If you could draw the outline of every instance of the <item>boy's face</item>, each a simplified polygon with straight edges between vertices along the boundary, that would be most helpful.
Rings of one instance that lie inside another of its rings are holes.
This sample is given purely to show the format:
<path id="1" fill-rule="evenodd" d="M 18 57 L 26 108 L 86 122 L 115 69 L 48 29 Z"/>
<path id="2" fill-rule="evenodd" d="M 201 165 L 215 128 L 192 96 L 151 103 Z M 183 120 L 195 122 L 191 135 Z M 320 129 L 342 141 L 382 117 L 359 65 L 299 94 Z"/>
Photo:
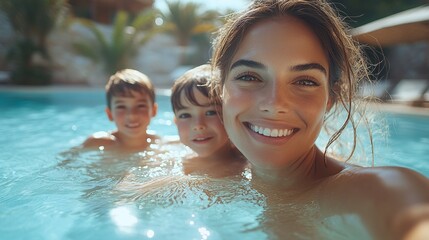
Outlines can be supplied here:
<path id="1" fill-rule="evenodd" d="M 191 105 L 182 92 L 180 99 L 184 107 L 185 108 L 178 110 L 175 114 L 175 122 L 177 126 L 181 142 L 189 147 L 198 154 L 198 156 L 203 158 L 207 157 L 211 157 L 229 143 L 229 140 L 223 125 L 214 105 L 209 105 L 209 99 L 195 88 L 193 89 L 197 102 L 203 106 Z"/>
<path id="2" fill-rule="evenodd" d="M 117 127 L 119 133 L 123 135 L 131 138 L 146 137 L 146 131 L 149 124 L 150 124 L 151 118 L 155 116 L 157 111 L 157 105 L 153 103 L 148 94 L 140 92 L 131 91 L 132 96 L 113 96 L 111 100 L 111 109 L 106 108 L 106 112 L 108 116 L 109 120 L 114 121 Z"/>

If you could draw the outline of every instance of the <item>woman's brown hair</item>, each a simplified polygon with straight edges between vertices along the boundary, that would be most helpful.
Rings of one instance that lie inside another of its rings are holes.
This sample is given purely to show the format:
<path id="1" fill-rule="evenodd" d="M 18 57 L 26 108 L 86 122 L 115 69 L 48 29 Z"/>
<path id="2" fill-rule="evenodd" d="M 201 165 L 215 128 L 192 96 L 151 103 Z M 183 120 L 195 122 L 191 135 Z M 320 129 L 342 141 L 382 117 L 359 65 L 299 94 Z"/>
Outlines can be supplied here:
<path id="1" fill-rule="evenodd" d="M 359 116 L 364 116 L 362 111 L 362 115 L 355 106 L 360 106 L 360 104 L 356 104 L 359 99 L 357 92 L 358 81 L 365 79 L 369 79 L 369 74 L 366 61 L 358 44 L 352 39 L 347 27 L 331 5 L 326 0 L 255 0 L 247 9 L 242 12 L 231 15 L 224 26 L 220 29 L 214 43 L 214 51 L 212 59 L 212 64 L 220 70 L 221 78 L 217 81 L 211 82 L 214 96 L 222 96 L 222 90 L 232 59 L 246 34 L 253 25 L 265 19 L 281 17 L 286 15 L 295 17 L 306 23 L 317 35 L 325 52 L 329 62 L 329 75 L 330 97 L 333 104 L 333 107 L 327 117 L 339 116 L 341 112 L 346 112 L 346 116 L 344 121 L 341 126 L 334 131 L 329 140 L 325 149 L 325 155 L 328 149 L 340 136 L 346 127 L 350 124 L 353 129 L 353 144 L 348 159 L 351 158 L 355 150 L 357 142 L 357 133 L 356 135 L 357 123 L 363 119 L 358 119 L 352 118 L 357 110 Z M 325 124 L 327 130 L 332 129 Z M 371 132 L 369 130 L 371 142 L 372 145 Z"/>

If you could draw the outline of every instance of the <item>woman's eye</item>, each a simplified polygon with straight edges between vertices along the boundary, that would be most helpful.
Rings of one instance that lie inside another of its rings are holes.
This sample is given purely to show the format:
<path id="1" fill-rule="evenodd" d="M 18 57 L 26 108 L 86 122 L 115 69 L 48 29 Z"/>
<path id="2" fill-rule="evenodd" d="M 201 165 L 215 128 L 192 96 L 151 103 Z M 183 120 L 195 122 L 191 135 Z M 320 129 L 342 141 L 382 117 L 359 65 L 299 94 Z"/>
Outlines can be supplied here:
<path id="1" fill-rule="evenodd" d="M 117 109 L 125 109 L 125 106 L 121 105 L 118 105 L 114 107 Z"/>
<path id="2" fill-rule="evenodd" d="M 179 114 L 178 117 L 180 119 L 190 118 L 192 116 L 188 113 L 181 113 L 183 114 Z"/>
<path id="3" fill-rule="evenodd" d="M 319 86 L 319 85 L 316 81 L 309 79 L 303 79 L 296 81 L 297 86 L 298 85 L 307 86 Z"/>
<path id="4" fill-rule="evenodd" d="M 210 111 L 207 111 L 205 115 L 208 116 L 210 116 L 217 115 L 217 111 L 213 110 L 208 110 Z"/>
<path id="5" fill-rule="evenodd" d="M 246 74 L 241 74 L 236 77 L 235 80 L 244 81 L 259 81 L 259 78 L 253 75 L 254 74 L 244 73 Z"/>
<path id="6" fill-rule="evenodd" d="M 137 106 L 140 108 L 146 108 L 148 106 L 144 104 L 141 104 Z"/>

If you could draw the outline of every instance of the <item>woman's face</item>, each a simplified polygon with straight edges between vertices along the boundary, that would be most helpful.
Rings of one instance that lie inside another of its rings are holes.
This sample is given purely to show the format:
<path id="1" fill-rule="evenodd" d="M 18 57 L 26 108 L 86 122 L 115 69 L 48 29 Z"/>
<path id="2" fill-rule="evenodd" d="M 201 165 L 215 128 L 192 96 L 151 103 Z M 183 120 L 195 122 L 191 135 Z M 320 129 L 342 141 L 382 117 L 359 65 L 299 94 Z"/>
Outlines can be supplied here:
<path id="1" fill-rule="evenodd" d="M 290 16 L 265 20 L 251 27 L 247 33 L 232 59 L 230 67 L 227 71 L 222 97 L 223 101 L 223 113 L 224 125 L 231 140 L 255 167 L 267 169 L 277 169 L 291 166 L 299 160 L 305 158 L 313 147 L 323 124 L 325 114 L 330 106 L 328 76 L 329 76 L 328 59 L 316 35 L 302 21 Z"/>

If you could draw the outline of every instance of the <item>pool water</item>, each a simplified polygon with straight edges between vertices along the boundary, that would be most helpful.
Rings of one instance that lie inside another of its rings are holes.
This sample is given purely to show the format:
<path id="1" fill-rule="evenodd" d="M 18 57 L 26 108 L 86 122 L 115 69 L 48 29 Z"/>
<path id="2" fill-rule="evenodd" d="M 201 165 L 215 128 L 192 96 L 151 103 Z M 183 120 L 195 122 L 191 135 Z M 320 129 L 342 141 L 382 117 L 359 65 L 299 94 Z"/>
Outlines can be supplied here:
<path id="1" fill-rule="evenodd" d="M 0 239 L 218 239 L 273 239 L 272 233 L 264 227 L 266 209 L 264 197 L 250 186 L 246 171 L 242 176 L 214 179 L 201 176 L 185 176 L 181 173 L 180 160 L 190 151 L 179 145 L 164 147 L 157 146 L 145 152 L 126 155 L 116 155 L 101 151 L 84 152 L 75 150 L 92 132 L 114 129 L 114 124 L 109 122 L 104 112 L 105 104 L 104 94 L 102 90 L 12 91 L 1 90 L 0 95 Z M 394 114 L 385 114 L 389 132 L 386 142 L 383 137 L 375 138 L 376 155 L 375 166 L 392 165 L 409 167 L 429 177 L 429 117 Z M 168 94 L 158 93 L 159 111 L 149 128 L 162 136 L 178 134 L 174 124 Z M 284 207 L 272 210 L 273 215 L 292 208 Z M 338 232 L 335 239 L 349 239 L 346 235 Z M 311 209 L 316 208 L 309 204 L 299 209 Z M 297 235 L 293 236 L 297 239 L 308 239 Z M 155 182 L 151 179 L 163 180 Z M 296 214 L 292 212 L 282 214 Z"/>

